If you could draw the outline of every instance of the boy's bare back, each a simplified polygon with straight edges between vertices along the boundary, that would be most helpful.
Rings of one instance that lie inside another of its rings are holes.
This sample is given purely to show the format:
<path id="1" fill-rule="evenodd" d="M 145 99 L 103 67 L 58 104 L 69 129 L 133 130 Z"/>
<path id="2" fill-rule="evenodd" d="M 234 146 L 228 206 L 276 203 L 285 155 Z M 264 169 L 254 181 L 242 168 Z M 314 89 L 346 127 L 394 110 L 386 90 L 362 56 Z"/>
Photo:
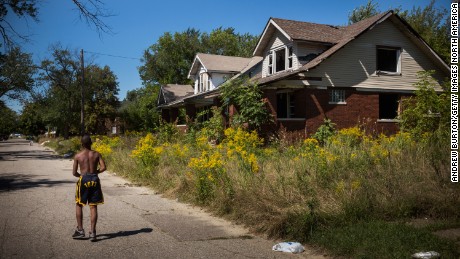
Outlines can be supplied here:
<path id="1" fill-rule="evenodd" d="M 89 150 L 85 148 L 75 156 L 74 160 L 73 171 L 73 175 L 78 177 L 81 175 L 90 174 L 96 174 L 101 173 L 106 170 L 105 163 L 101 156 L 97 151 Z M 78 166 L 80 169 L 80 174 L 78 172 Z M 98 168 L 99 165 L 99 170 Z"/>

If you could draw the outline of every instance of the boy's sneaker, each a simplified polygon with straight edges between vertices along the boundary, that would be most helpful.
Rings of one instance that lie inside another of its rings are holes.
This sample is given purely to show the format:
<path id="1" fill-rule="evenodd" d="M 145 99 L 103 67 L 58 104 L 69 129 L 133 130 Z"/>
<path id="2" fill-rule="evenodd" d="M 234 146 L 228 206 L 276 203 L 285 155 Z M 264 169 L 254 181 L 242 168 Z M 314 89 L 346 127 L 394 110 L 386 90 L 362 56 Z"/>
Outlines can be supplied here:
<path id="1" fill-rule="evenodd" d="M 94 233 L 89 232 L 91 233 L 89 233 L 89 238 L 91 242 L 96 242 L 97 240 L 95 231 Z"/>
<path id="2" fill-rule="evenodd" d="M 85 233 L 84 229 L 80 230 L 77 229 L 79 228 L 77 228 L 72 236 L 72 238 L 76 239 L 83 238 L 85 237 Z"/>

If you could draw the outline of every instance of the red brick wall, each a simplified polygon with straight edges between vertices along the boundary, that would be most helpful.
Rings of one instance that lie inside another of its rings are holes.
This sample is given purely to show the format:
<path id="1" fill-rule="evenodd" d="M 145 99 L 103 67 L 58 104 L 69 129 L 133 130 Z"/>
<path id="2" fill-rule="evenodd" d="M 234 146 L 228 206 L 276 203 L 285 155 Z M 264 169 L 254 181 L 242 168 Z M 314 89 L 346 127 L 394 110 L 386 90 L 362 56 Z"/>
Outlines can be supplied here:
<path id="1" fill-rule="evenodd" d="M 328 118 L 335 124 L 337 129 L 347 128 L 359 125 L 366 127 L 367 132 L 372 133 L 381 133 L 392 134 L 397 132 L 399 126 L 394 122 L 379 122 L 379 93 L 359 92 L 353 89 L 346 88 L 346 104 L 329 104 L 329 92 L 332 90 L 312 89 L 301 89 L 295 91 L 296 101 L 296 116 L 305 118 L 305 120 L 280 120 L 275 122 L 278 129 L 283 127 L 288 131 L 304 131 L 308 134 L 312 134 L 316 132 L 319 126 L 323 124 L 324 118 Z M 271 111 L 276 118 L 276 89 L 264 90 L 264 93 Z"/>

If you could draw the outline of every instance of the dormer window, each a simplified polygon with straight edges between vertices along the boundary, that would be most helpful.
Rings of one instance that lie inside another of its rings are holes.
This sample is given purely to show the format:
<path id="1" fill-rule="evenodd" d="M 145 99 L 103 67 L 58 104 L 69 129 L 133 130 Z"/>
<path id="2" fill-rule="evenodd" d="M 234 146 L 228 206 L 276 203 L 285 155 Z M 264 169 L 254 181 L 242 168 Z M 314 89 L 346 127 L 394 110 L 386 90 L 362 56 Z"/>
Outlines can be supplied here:
<path id="1" fill-rule="evenodd" d="M 285 70 L 286 64 L 286 50 L 287 49 L 283 48 L 282 49 L 275 51 L 275 56 L 276 64 L 275 71 L 278 72 Z"/>
<path id="2" fill-rule="evenodd" d="M 210 78 L 207 73 L 201 73 L 199 76 L 198 82 L 199 90 L 198 92 L 204 92 L 210 90 Z"/>
<path id="3" fill-rule="evenodd" d="M 293 67 L 293 50 L 292 46 L 287 47 L 283 45 L 283 47 L 275 49 L 272 50 L 268 52 L 268 67 L 267 71 L 268 75 L 269 75 L 289 69 Z"/>

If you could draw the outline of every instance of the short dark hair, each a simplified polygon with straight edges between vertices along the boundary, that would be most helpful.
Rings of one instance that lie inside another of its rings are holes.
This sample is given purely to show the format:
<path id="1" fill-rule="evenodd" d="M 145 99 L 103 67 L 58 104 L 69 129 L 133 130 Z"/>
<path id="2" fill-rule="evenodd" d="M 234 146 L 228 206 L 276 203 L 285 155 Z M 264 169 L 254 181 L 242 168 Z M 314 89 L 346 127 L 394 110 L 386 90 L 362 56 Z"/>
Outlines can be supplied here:
<path id="1" fill-rule="evenodd" d="M 81 142 L 82 146 L 88 149 L 90 149 L 92 144 L 92 142 L 89 134 L 84 134 L 81 139 Z"/>

